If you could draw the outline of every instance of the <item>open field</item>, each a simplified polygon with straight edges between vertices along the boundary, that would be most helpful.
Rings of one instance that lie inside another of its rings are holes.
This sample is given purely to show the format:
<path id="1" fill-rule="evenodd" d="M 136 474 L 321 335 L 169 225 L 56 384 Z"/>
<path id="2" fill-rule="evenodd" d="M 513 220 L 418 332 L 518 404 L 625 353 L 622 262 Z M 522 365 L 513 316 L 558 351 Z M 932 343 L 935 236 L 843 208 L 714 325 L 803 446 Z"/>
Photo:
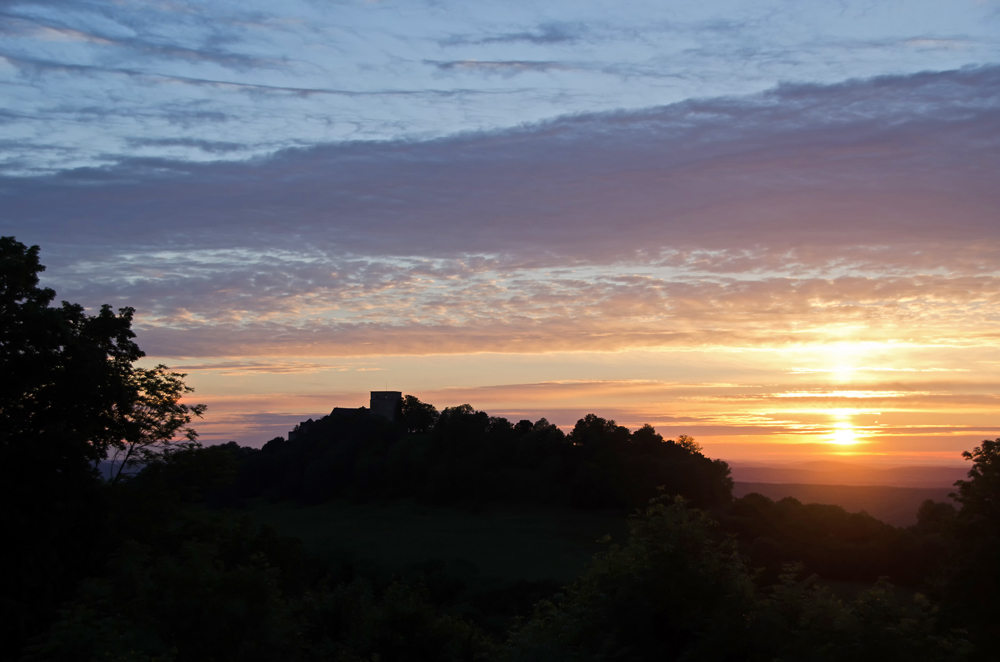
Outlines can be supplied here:
<path id="1" fill-rule="evenodd" d="M 313 506 L 301 506 L 291 502 L 271 503 L 255 500 L 247 514 L 260 522 L 269 524 L 283 534 L 300 538 L 310 554 L 338 563 L 347 562 L 376 573 L 395 573 L 433 562 L 445 562 L 456 572 L 512 581 L 521 580 L 570 582 L 580 574 L 592 555 L 605 547 L 596 541 L 609 533 L 616 542 L 623 540 L 626 533 L 626 516 L 617 512 L 576 510 L 527 506 L 489 506 L 477 511 L 428 507 L 408 500 L 358 504 L 343 499 Z"/>
<path id="2" fill-rule="evenodd" d="M 864 511 L 885 522 L 897 526 L 909 526 L 916 523 L 916 512 L 922 502 L 928 498 L 939 502 L 950 501 L 948 494 L 954 491 L 954 487 L 920 488 L 880 486 L 828 485 L 806 484 L 787 484 L 752 482 L 736 482 L 733 491 L 735 498 L 756 492 L 775 500 L 790 496 L 804 503 L 817 503 L 838 505 L 851 512 Z"/>

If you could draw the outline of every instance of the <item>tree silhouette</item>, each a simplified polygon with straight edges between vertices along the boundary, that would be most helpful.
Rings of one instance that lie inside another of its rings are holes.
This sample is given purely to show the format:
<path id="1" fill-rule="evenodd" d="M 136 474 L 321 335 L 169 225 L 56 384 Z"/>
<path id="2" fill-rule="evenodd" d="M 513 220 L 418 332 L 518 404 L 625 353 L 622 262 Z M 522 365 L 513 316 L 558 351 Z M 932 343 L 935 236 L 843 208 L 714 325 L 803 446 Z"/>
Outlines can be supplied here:
<path id="1" fill-rule="evenodd" d="M 957 481 L 958 492 L 952 495 L 962 506 L 957 514 L 955 527 L 956 553 L 945 596 L 956 622 L 971 626 L 985 659 L 994 659 L 1000 648 L 1000 570 L 997 566 L 997 560 L 1000 556 L 1000 439 L 984 441 L 972 451 L 965 451 L 962 456 L 973 463 L 968 473 L 968 480 Z"/>
<path id="2" fill-rule="evenodd" d="M 135 392 L 135 398 L 128 410 L 120 412 L 122 420 L 123 437 L 112 442 L 109 457 L 112 463 L 112 481 L 117 482 L 124 475 L 129 475 L 163 455 L 177 450 L 190 448 L 197 445 L 197 434 L 191 427 L 186 427 L 194 417 L 200 417 L 206 409 L 205 405 L 188 405 L 180 402 L 181 398 L 194 390 L 182 381 L 186 374 L 169 372 L 167 366 L 161 364 L 151 369 L 134 368 L 128 382 Z M 174 439 L 180 433 L 181 439 Z"/>
<path id="3" fill-rule="evenodd" d="M 967 658 L 971 648 L 959 633 L 938 630 L 931 606 L 920 595 L 912 601 L 900 600 L 892 586 L 882 581 L 846 605 L 812 578 L 800 579 L 800 568 L 788 565 L 778 584 L 762 590 L 755 585 L 754 573 L 731 539 L 719 535 L 716 521 L 680 500 L 660 499 L 630 519 L 630 539 L 622 546 L 612 545 L 606 553 L 598 554 L 584 574 L 555 599 L 539 602 L 532 617 L 514 629 L 505 647 L 505 661 L 520 662 L 547 660 L 626 660 L 632 662 L 675 660 L 765 662 L 784 660 L 819 662 L 854 660 L 861 662 L 956 662 Z"/>
<path id="4" fill-rule="evenodd" d="M 103 498 L 95 466 L 111 452 L 145 448 L 168 439 L 205 408 L 180 405 L 177 398 L 188 390 L 179 377 L 160 367 L 142 371 L 133 364 L 144 354 L 135 343 L 131 326 L 134 310 L 126 306 L 115 313 L 108 304 L 89 316 L 80 305 L 63 302 L 60 307 L 51 306 L 56 292 L 39 286 L 39 274 L 46 269 L 39 262 L 37 246 L 27 247 L 13 237 L 0 237 L 0 484 L 0 528 L 10 542 L 0 547 L 4 569 L 0 620 L 0 657 L 13 650 L 43 621 L 78 578 L 91 569 L 101 556 L 95 551 L 105 528 Z"/>
<path id="5" fill-rule="evenodd" d="M 417 397 L 411 395 L 407 395 L 403 398 L 402 405 L 402 422 L 407 432 L 421 434 L 429 431 L 434 427 L 439 415 L 435 407 L 428 403 L 421 402 Z"/>

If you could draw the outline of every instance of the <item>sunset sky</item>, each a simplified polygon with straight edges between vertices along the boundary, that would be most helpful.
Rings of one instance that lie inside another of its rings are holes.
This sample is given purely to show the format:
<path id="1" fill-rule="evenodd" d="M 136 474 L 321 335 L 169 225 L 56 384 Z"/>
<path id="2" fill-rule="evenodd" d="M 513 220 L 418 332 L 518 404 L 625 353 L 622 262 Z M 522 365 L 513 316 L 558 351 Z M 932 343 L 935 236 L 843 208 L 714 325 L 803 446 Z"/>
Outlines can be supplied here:
<path id="1" fill-rule="evenodd" d="M 962 464 L 960 453 L 1000 430 L 1000 0 L 597 2 L 366 2 L 0 1 L 0 233 L 42 247 L 43 283 L 71 302 L 135 306 L 137 337 L 149 364 L 164 363 L 187 374 L 209 412 L 197 427 L 205 443 L 232 440 L 255 446 L 335 407 L 367 404 L 368 390 L 400 390 L 442 407 L 465 404 L 513 419 L 545 417 L 565 428 L 590 411 L 633 428 L 649 422 L 665 435 L 691 434 L 710 456 L 744 463 L 846 458 L 884 464 Z"/>

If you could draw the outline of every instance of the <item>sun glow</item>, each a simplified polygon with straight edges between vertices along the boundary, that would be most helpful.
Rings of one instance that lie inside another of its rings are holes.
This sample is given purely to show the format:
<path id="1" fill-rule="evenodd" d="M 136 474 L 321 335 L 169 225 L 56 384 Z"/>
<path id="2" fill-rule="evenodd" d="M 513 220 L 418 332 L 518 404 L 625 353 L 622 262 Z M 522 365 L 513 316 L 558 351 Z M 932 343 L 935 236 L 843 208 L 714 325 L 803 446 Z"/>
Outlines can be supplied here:
<path id="1" fill-rule="evenodd" d="M 858 436 L 852 421 L 853 414 L 858 413 L 857 410 L 841 408 L 829 410 L 829 415 L 835 420 L 832 429 L 829 434 L 829 443 L 837 445 L 846 446 L 857 444 L 859 440 Z"/>
<path id="2" fill-rule="evenodd" d="M 858 439 L 853 426 L 849 423 L 839 423 L 831 433 L 830 443 L 840 445 L 852 445 L 857 443 Z"/>

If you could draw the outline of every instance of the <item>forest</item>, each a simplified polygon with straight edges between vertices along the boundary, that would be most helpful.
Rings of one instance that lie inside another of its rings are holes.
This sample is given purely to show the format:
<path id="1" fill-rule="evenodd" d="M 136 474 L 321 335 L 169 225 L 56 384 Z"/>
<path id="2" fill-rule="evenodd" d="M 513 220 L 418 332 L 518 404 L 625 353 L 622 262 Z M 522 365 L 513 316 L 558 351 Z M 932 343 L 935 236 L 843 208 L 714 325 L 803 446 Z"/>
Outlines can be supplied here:
<path id="1" fill-rule="evenodd" d="M 665 439 L 649 426 L 632 431 L 594 413 L 581 418 L 568 434 L 545 420 L 511 422 L 466 405 L 441 409 L 407 395 L 395 422 L 361 408 L 302 422 L 291 439 L 274 438 L 258 449 L 229 444 L 201 446 L 189 425 L 205 408 L 181 403 L 192 390 L 166 366 L 140 369 L 130 307 L 88 314 L 76 304 L 52 305 L 56 292 L 40 286 L 38 248 L 0 237 L 0 465 L 5 537 L 0 652 L 4 659 L 124 661 L 321 660 L 699 660 L 704 661 L 995 660 L 1000 649 L 1000 438 L 968 450 L 969 476 L 955 485 L 957 507 L 924 501 L 913 527 L 899 528 L 842 508 L 750 494 L 736 499 L 727 463 L 707 457 L 693 438 Z M 625 534 L 605 541 L 573 582 L 534 578 L 479 587 L 432 564 L 409 573 L 369 573 L 362 564 L 323 557 L 302 542 L 254 519 L 268 503 L 305 508 L 405 502 L 442 512 L 473 513 L 485 508 L 545 508 L 556 513 L 601 512 L 622 520 Z M 110 475 L 96 470 L 113 462 Z"/>

